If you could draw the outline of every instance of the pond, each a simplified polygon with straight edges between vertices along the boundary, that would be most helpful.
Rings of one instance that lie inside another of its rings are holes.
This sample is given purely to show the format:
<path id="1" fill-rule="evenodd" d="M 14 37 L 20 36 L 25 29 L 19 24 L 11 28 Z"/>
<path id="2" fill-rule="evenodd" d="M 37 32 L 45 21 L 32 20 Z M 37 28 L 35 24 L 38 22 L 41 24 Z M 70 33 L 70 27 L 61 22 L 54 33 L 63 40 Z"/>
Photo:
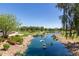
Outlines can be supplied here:
<path id="1" fill-rule="evenodd" d="M 50 34 L 43 36 L 44 37 L 38 36 L 33 38 L 31 43 L 28 47 L 27 51 L 25 53 L 26 56 L 71 56 L 73 54 L 66 48 L 65 47 L 62 43 L 61 43 L 53 39 L 52 34 Z"/>

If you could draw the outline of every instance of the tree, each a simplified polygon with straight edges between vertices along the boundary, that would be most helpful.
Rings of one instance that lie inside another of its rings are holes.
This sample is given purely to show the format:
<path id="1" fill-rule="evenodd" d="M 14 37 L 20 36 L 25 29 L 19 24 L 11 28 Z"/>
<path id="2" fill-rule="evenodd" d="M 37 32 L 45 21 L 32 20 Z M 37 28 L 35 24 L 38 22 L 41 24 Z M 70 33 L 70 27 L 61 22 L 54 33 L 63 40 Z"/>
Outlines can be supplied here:
<path id="1" fill-rule="evenodd" d="M 56 6 L 57 8 L 63 11 L 63 15 L 61 17 L 63 27 L 66 31 L 66 35 L 65 35 L 67 39 L 67 29 L 68 28 L 67 24 L 68 26 L 67 21 L 68 21 L 67 18 L 67 13 L 68 7 L 67 9 L 68 4 L 66 3 L 58 3 Z"/>
<path id="2" fill-rule="evenodd" d="M 77 3 L 75 3 L 74 6 L 74 21 L 75 29 L 77 33 L 78 37 L 79 35 L 79 4 Z"/>
<path id="3" fill-rule="evenodd" d="M 12 15 L 8 14 L 2 14 L 4 15 L 0 15 L 0 30 L 2 31 L 3 35 L 4 38 L 8 38 L 9 31 L 10 32 L 16 30 L 18 26 L 18 24 L 16 20 L 16 17 Z"/>
<path id="4" fill-rule="evenodd" d="M 67 3 L 69 4 L 65 3 L 59 3 L 61 4 L 57 4 L 57 6 L 58 8 L 63 10 L 63 15 L 61 19 L 64 27 L 65 24 L 66 24 L 65 28 L 66 26 L 66 34 L 68 30 L 68 32 L 70 37 L 72 37 L 72 34 L 73 30 L 76 31 L 78 37 L 79 35 L 79 4 L 77 3 L 72 4 L 74 3 Z M 64 17 L 66 16 L 66 21 Z M 64 21 L 64 22 L 63 23 L 63 21 Z M 65 23 L 65 22 L 66 22 L 67 23 Z"/>

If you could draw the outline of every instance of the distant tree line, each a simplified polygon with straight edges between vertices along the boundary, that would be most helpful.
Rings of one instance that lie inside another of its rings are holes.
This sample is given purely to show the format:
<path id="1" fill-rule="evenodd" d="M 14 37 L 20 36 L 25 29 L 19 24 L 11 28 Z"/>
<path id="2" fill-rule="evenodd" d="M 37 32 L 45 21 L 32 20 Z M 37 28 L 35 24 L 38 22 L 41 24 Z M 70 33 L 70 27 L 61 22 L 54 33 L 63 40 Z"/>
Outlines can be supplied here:
<path id="1" fill-rule="evenodd" d="M 51 28 L 38 27 L 32 26 L 27 27 L 29 26 L 23 26 L 19 28 L 21 29 L 19 30 L 23 31 L 27 31 L 32 32 L 41 31 L 50 32 L 54 32 L 55 30 Z"/>

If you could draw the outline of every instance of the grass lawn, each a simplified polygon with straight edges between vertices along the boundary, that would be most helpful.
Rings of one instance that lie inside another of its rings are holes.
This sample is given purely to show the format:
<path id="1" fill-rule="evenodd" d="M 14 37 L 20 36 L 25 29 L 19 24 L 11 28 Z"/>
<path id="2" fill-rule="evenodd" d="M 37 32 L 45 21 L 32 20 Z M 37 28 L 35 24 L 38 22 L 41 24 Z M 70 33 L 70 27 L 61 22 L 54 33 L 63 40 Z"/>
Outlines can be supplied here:
<path id="1" fill-rule="evenodd" d="M 31 32 L 27 31 L 18 31 L 22 34 L 25 34 L 23 36 L 33 35 L 42 34 L 44 33 L 40 31 Z"/>
<path id="2" fill-rule="evenodd" d="M 30 32 L 26 31 L 20 31 L 21 34 L 25 34 L 22 36 L 27 36 L 31 34 Z"/>

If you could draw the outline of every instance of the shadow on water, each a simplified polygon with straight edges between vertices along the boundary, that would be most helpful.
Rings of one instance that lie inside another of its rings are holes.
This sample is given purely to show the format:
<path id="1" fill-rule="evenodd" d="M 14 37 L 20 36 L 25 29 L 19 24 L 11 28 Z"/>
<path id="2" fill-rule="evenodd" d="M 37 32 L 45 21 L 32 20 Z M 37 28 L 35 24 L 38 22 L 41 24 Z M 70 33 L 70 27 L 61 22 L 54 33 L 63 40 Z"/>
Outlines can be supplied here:
<path id="1" fill-rule="evenodd" d="M 26 56 L 72 56 L 72 54 L 67 48 L 66 49 L 64 45 L 59 42 L 54 40 L 53 38 L 52 40 L 52 36 L 53 35 L 49 34 L 42 37 L 40 36 L 34 37 L 34 38 L 31 43 L 28 47 L 27 51 L 25 53 Z M 42 41 L 39 40 L 44 40 Z"/>

